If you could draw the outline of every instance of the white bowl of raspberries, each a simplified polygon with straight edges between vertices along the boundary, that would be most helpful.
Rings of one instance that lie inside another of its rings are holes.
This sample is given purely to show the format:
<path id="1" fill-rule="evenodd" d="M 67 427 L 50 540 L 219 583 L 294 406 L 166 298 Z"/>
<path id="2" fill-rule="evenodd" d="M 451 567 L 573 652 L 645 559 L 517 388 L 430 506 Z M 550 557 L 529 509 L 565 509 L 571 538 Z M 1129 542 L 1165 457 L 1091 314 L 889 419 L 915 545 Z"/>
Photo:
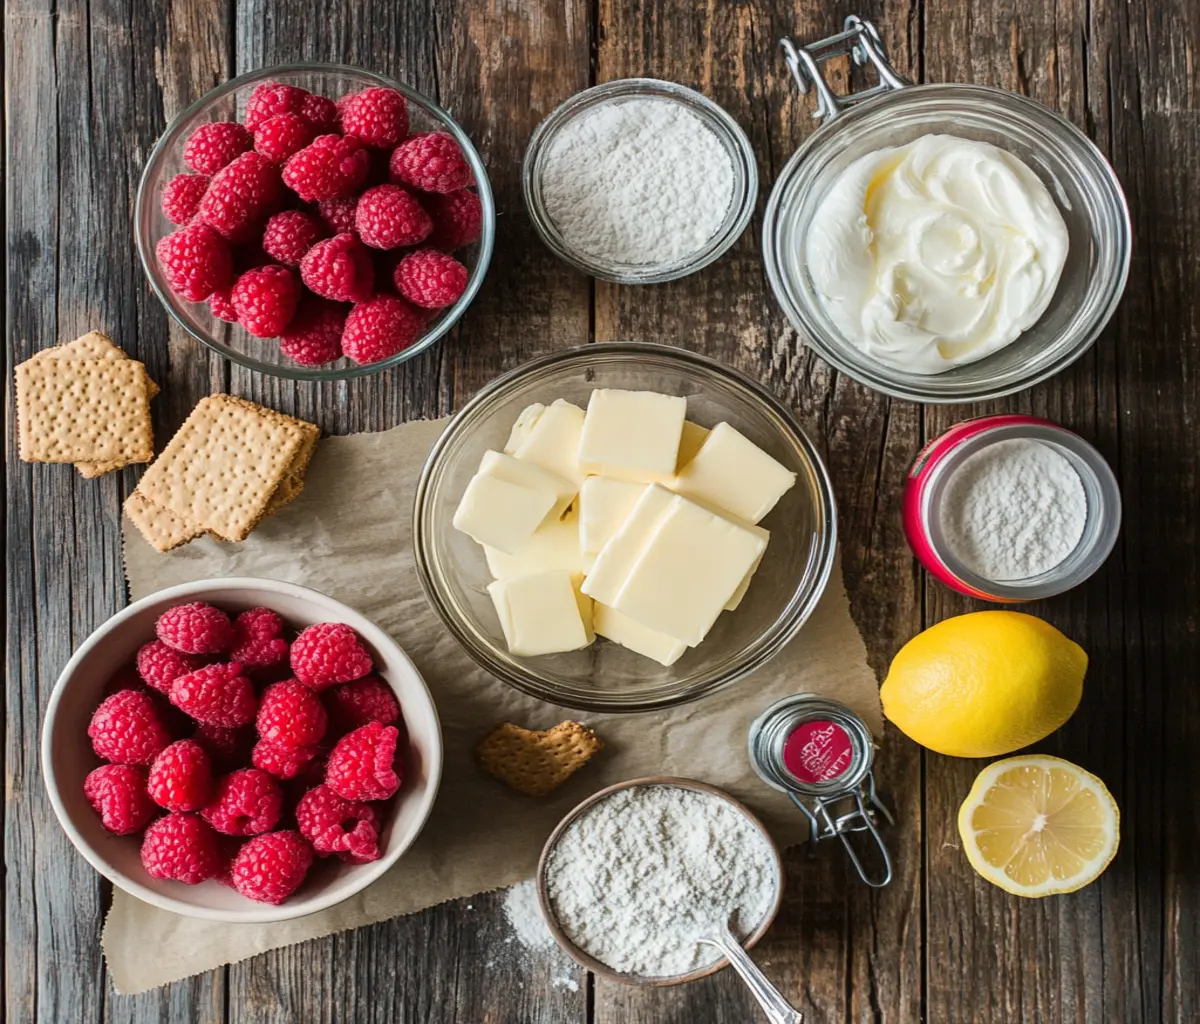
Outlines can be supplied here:
<path id="1" fill-rule="evenodd" d="M 359 892 L 395 864 L 421 831 L 435 799 L 443 762 L 438 716 L 426 685 L 407 655 L 386 633 L 349 607 L 297 584 L 248 578 L 200 581 L 163 590 L 136 602 L 108 620 L 80 646 L 60 676 L 49 701 L 42 732 L 42 765 L 51 803 L 70 840 L 94 867 L 122 889 L 156 906 L 181 914 L 223 921 L 260 922 L 299 917 L 328 907 Z"/>
<path id="2" fill-rule="evenodd" d="M 492 252 L 495 214 L 484 165 L 464 132 L 446 112 L 418 92 L 380 75 L 338 65 L 282 65 L 245 74 L 220 86 L 179 115 L 157 143 L 145 168 L 136 203 L 134 234 L 152 288 L 176 320 L 195 337 L 222 354 L 255 370 L 298 379 L 343 379 L 393 366 L 428 348 L 457 321 L 479 288 Z"/>

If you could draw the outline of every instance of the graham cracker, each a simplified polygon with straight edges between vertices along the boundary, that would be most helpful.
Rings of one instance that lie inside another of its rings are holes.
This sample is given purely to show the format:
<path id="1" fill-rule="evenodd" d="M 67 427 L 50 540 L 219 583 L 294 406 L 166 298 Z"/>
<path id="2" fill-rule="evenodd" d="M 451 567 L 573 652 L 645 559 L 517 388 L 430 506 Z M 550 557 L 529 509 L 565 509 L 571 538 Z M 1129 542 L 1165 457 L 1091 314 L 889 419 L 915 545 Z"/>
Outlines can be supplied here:
<path id="1" fill-rule="evenodd" d="M 303 489 L 303 479 L 289 474 L 285 476 L 269 499 L 264 514 L 264 518 L 273 514 L 299 496 Z"/>
<path id="2" fill-rule="evenodd" d="M 125 512 L 147 541 L 160 552 L 166 552 L 205 534 L 205 530 L 184 517 L 154 504 L 136 489 L 123 504 Z"/>
<path id="3" fill-rule="evenodd" d="M 506 722 L 493 729 L 476 749 L 482 767 L 491 774 L 518 791 L 534 797 L 544 796 L 564 782 L 604 747 L 604 743 L 594 732 L 578 722 L 565 721 L 548 730 L 533 731 Z"/>
<path id="4" fill-rule="evenodd" d="M 20 458 L 30 462 L 100 462 L 105 461 L 146 462 L 153 456 L 153 441 L 145 367 L 139 362 L 126 359 L 100 358 L 54 358 L 47 356 L 26 361 L 16 368 Z"/>

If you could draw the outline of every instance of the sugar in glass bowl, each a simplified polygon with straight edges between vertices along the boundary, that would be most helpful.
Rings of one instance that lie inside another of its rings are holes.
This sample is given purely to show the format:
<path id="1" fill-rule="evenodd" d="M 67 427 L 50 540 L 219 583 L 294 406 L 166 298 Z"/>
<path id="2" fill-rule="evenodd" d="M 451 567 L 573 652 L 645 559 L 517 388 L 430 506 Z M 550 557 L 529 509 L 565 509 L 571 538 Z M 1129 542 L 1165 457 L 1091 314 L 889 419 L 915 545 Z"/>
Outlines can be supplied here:
<path id="1" fill-rule="evenodd" d="M 484 164 L 465 132 L 447 112 L 416 90 L 377 73 L 341 65 L 309 63 L 271 66 L 241 75 L 217 87 L 177 115 L 154 147 L 143 173 L 135 203 L 134 232 L 141 261 L 151 288 L 175 321 L 199 341 L 217 353 L 253 370 L 295 380 L 339 380 L 372 374 L 403 363 L 431 347 L 458 321 L 479 290 L 492 254 L 495 229 L 495 207 Z M 456 303 L 434 316 L 424 334 L 408 348 L 382 361 L 361 366 L 345 357 L 324 366 L 310 367 L 297 364 L 282 353 L 276 340 L 255 338 L 239 326 L 213 317 L 206 302 L 191 302 L 173 293 L 161 270 L 154 250 L 158 240 L 177 229 L 163 214 L 160 203 L 163 187 L 177 174 L 188 170 L 183 161 L 184 142 L 194 129 L 203 123 L 239 119 L 253 90 L 266 81 L 294 85 L 333 99 L 370 87 L 392 88 L 407 97 L 411 131 L 440 130 L 453 136 L 471 167 L 482 209 L 482 232 L 479 241 L 453 253 L 470 271 L 466 289 Z"/>
<path id="2" fill-rule="evenodd" d="M 432 450 L 417 489 L 413 531 L 417 569 L 430 600 L 454 636 L 482 668 L 525 693 L 564 707 L 610 712 L 646 711 L 687 703 L 737 681 L 767 662 L 799 631 L 820 598 L 832 569 L 836 540 L 835 505 L 828 474 L 818 454 L 787 408 L 758 383 L 714 360 L 679 349 L 643 343 L 605 343 L 566 350 L 527 363 L 488 385 L 457 414 Z M 760 525 L 771 532 L 768 550 L 739 608 L 721 615 L 706 640 L 668 668 L 601 638 L 585 650 L 535 657 L 510 655 L 486 587 L 491 580 L 482 547 L 452 526 L 454 512 L 485 451 L 502 449 L 517 415 L 531 403 L 549 404 L 560 397 L 586 408 L 591 391 L 602 388 L 656 391 L 688 398 L 688 419 L 710 428 L 723 419 L 798 475 L 797 481 Z"/>

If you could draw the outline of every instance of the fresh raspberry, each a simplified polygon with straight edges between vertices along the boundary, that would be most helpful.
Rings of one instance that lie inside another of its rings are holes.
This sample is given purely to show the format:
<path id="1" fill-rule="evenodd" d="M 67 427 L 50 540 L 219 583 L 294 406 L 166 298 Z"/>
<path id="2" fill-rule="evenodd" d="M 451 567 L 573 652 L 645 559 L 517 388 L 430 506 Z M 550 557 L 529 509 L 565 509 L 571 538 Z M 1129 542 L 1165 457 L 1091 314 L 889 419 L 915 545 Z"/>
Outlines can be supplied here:
<path id="1" fill-rule="evenodd" d="M 365 863 L 379 859 L 379 816 L 374 808 L 364 802 L 347 800 L 323 784 L 311 790 L 300 799 L 295 812 L 298 829 L 303 837 L 311 843 L 316 854 L 322 856 L 337 854 L 344 862 Z"/>
<path id="2" fill-rule="evenodd" d="M 343 353 L 359 364 L 370 364 L 387 358 L 412 345 L 421 335 L 425 326 L 425 319 L 418 310 L 396 295 L 379 294 L 367 300 L 357 303 L 347 317 L 342 339 Z"/>
<path id="3" fill-rule="evenodd" d="M 204 819 L 217 831 L 226 835 L 245 836 L 261 834 L 277 825 L 282 813 L 282 795 L 277 782 L 270 774 L 256 768 L 244 768 L 217 779 L 214 795 L 201 812 Z"/>
<path id="4" fill-rule="evenodd" d="M 209 297 L 208 304 L 213 316 L 225 322 L 237 323 L 237 314 L 232 302 L 231 295 L 232 287 L 215 290 Z"/>
<path id="5" fill-rule="evenodd" d="M 180 225 L 188 223 L 195 215 L 211 178 L 204 174 L 180 173 L 175 176 L 164 186 L 160 202 L 164 214 L 173 224 Z"/>
<path id="6" fill-rule="evenodd" d="M 238 322 L 252 335 L 262 338 L 276 338 L 286 327 L 294 315 L 301 293 L 300 284 L 293 271 L 286 267 L 273 264 L 246 272 L 239 277 L 231 292 L 231 300 L 238 315 Z"/>
<path id="7" fill-rule="evenodd" d="M 158 638 L 172 648 L 186 654 L 216 654 L 229 650 L 234 640 L 233 625 L 227 614 L 209 603 L 199 601 L 171 607 L 157 619 L 155 627 Z"/>
<path id="8" fill-rule="evenodd" d="M 403 95 L 392 89 L 380 87 L 371 87 L 354 94 L 343 97 L 339 104 L 342 128 L 346 134 L 358 137 L 364 144 L 373 148 L 391 148 L 401 142 L 408 134 L 409 124 L 406 101 Z"/>
<path id="9" fill-rule="evenodd" d="M 170 287 L 182 297 L 191 301 L 203 301 L 215 290 L 229 286 L 233 277 L 233 267 L 229 246 L 219 233 L 206 224 L 193 223 L 163 237 L 156 245 L 156 257 Z"/>
<path id="10" fill-rule="evenodd" d="M 279 338 L 281 351 L 300 365 L 315 366 L 324 364 L 342 357 L 341 340 L 346 317 L 346 309 L 334 303 L 314 296 L 305 296 L 292 322 Z"/>
<path id="11" fill-rule="evenodd" d="M 137 765 L 147 765 L 171 742 L 172 737 L 150 693 L 143 690 L 125 689 L 107 697 L 96 709 L 89 724 L 88 733 L 96 754 L 101 758 L 113 763 Z"/>
<path id="12" fill-rule="evenodd" d="M 254 132 L 254 150 L 260 154 L 277 163 L 281 163 L 293 154 L 308 145 L 314 137 L 313 127 L 302 115 L 294 113 L 280 113 L 272 116 L 261 123 Z"/>
<path id="13" fill-rule="evenodd" d="M 301 262 L 300 271 L 303 282 L 315 295 L 336 301 L 360 301 L 370 296 L 374 286 L 374 270 L 368 253 L 354 234 L 339 234 L 332 238 L 317 243 L 310 248 Z"/>
<path id="14" fill-rule="evenodd" d="M 323 200 L 317 204 L 318 214 L 335 234 L 351 233 L 355 232 L 355 212 L 358 200 L 356 196 L 344 196 Z"/>
<path id="15" fill-rule="evenodd" d="M 215 174 L 200 204 L 197 216 L 230 241 L 239 242 L 248 241 L 255 237 L 257 230 L 270 214 L 280 207 L 283 196 L 278 167 L 259 153 L 251 151 L 242 154 Z"/>
<path id="16" fill-rule="evenodd" d="M 255 132 L 265 122 L 273 116 L 284 113 L 300 113 L 311 94 L 299 87 L 273 82 L 268 82 L 257 86 L 247 102 L 245 114 L 243 120 L 245 127 L 251 132 Z"/>
<path id="17" fill-rule="evenodd" d="M 230 656 L 232 660 L 239 662 L 246 671 L 268 670 L 287 663 L 288 643 L 283 637 L 283 619 L 270 608 L 258 607 L 241 612 L 234 623 L 235 637 L 234 646 Z"/>
<path id="18" fill-rule="evenodd" d="M 314 690 L 321 690 L 333 685 L 361 678 L 372 670 L 372 657 L 362 646 L 356 632 L 349 626 L 339 623 L 318 623 L 305 628 L 293 642 L 290 653 L 291 667 L 297 679 Z"/>
<path id="19" fill-rule="evenodd" d="M 183 739 L 170 744 L 156 758 L 150 768 L 147 788 L 150 796 L 158 805 L 172 812 L 199 811 L 211 799 L 213 790 L 213 775 L 209 755 L 200 743 L 192 739 Z"/>
<path id="20" fill-rule="evenodd" d="M 466 290 L 469 275 L 466 267 L 452 256 L 437 249 L 421 249 L 404 256 L 397 265 L 394 272 L 394 283 L 401 296 L 419 307 L 436 309 L 451 305 L 459 299 Z"/>
<path id="21" fill-rule="evenodd" d="M 333 687 L 324 693 L 331 733 L 343 734 L 373 721 L 387 726 L 396 723 L 400 716 L 400 709 L 394 693 L 378 676 L 369 675 L 360 679 Z"/>
<path id="22" fill-rule="evenodd" d="M 126 689 L 142 690 L 144 681 L 138 671 L 135 664 L 125 665 L 118 669 L 109 678 L 105 686 L 104 695 L 108 696 Z"/>
<path id="23" fill-rule="evenodd" d="M 251 756 L 251 763 L 256 767 L 283 781 L 294 778 L 316 759 L 319 753 L 319 748 L 315 746 L 289 747 L 263 739 L 255 744 Z"/>
<path id="24" fill-rule="evenodd" d="M 367 190 L 359 199 L 355 214 L 355 225 L 359 238 L 368 246 L 384 250 L 418 244 L 433 231 L 433 221 L 415 197 L 398 185 L 384 184 Z"/>
<path id="25" fill-rule="evenodd" d="M 173 681 L 169 696 L 172 703 L 198 721 L 229 727 L 247 724 L 254 720 L 257 704 L 253 684 L 243 674 L 239 662 L 208 665 Z"/>
<path id="26" fill-rule="evenodd" d="M 299 266 L 304 255 L 313 244 L 329 236 L 330 232 L 326 224 L 316 215 L 298 210 L 290 210 L 273 215 L 266 224 L 262 241 L 262 246 L 266 253 L 280 263 L 289 266 Z"/>
<path id="27" fill-rule="evenodd" d="M 314 746 L 323 738 L 327 725 L 327 716 L 324 706 L 312 688 L 294 679 L 290 679 L 270 685 L 261 696 L 256 722 L 260 737 L 269 742 L 292 748 Z"/>
<path id="28" fill-rule="evenodd" d="M 194 171 L 211 176 L 228 165 L 237 157 L 253 147 L 253 137 L 247 128 L 236 122 L 213 122 L 198 126 L 191 134 L 185 144 L 183 154 L 185 164 Z"/>
<path id="29" fill-rule="evenodd" d="M 264 903 L 280 904 L 300 886 L 313 860 L 312 848 L 296 831 L 282 830 L 253 838 L 244 844 L 232 863 L 233 886 L 244 897 Z"/>
<path id="30" fill-rule="evenodd" d="M 199 657 L 186 655 L 157 640 L 141 646 L 137 654 L 137 671 L 143 681 L 160 693 L 167 694 L 174 679 L 200 668 L 203 663 Z"/>
<path id="31" fill-rule="evenodd" d="M 313 94 L 309 94 L 304 99 L 299 109 L 299 113 L 309 122 L 317 133 L 341 133 L 340 117 L 336 103 L 326 97 Z"/>
<path id="32" fill-rule="evenodd" d="M 253 743 L 252 731 L 245 727 L 229 727 L 199 722 L 192 737 L 207 751 L 214 766 L 223 770 L 228 770 L 244 766 L 249 762 Z"/>
<path id="33" fill-rule="evenodd" d="M 146 773 L 143 768 L 118 764 L 108 764 L 94 769 L 85 779 L 83 788 L 87 800 L 100 817 L 105 829 L 117 835 L 127 835 L 141 831 L 154 817 L 157 810 L 146 789 Z"/>
<path id="34" fill-rule="evenodd" d="M 398 790 L 402 780 L 402 766 L 397 754 L 399 731 L 396 727 L 372 721 L 340 738 L 329 756 L 325 784 L 346 800 L 387 800 Z"/>
<path id="35" fill-rule="evenodd" d="M 329 134 L 319 136 L 309 145 L 289 157 L 283 167 L 282 181 L 305 201 L 313 202 L 351 194 L 364 183 L 370 168 L 369 154 L 357 137 Z"/>
<path id="36" fill-rule="evenodd" d="M 217 835 L 207 823 L 194 813 L 171 813 L 151 823 L 144 834 L 141 851 L 141 861 L 152 878 L 174 880 L 189 884 L 196 884 L 217 876 L 221 868 L 221 853 Z"/>
<path id="37" fill-rule="evenodd" d="M 482 232 L 483 217 L 481 200 L 477 194 L 468 188 L 445 194 L 431 194 L 425 197 L 425 205 L 434 222 L 434 229 L 428 239 L 428 244 L 443 251 L 451 251 L 471 244 L 478 240 Z"/>
<path id="38" fill-rule="evenodd" d="M 398 146 L 392 153 L 389 164 L 391 180 L 431 193 L 450 193 L 474 184 L 474 176 L 458 144 L 450 134 L 442 132 L 426 132 L 412 135 Z"/>

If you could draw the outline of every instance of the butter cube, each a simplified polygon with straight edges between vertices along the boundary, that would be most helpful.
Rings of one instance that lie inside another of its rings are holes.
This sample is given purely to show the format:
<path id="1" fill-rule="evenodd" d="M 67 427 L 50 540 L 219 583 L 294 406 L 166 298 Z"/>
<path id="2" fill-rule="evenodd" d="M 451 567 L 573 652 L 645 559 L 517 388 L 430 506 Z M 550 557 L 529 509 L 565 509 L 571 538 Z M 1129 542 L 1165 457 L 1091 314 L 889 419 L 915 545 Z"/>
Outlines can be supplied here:
<path id="1" fill-rule="evenodd" d="M 512 453 L 517 459 L 535 464 L 578 485 L 585 475 L 579 466 L 578 451 L 585 417 L 584 410 L 560 398 L 535 416 L 530 412 L 534 407 L 527 408 L 518 419 L 514 434 L 524 432 L 524 439 L 519 439 Z M 530 421 L 523 427 L 521 419 L 530 413 Z M 508 443 L 513 444 L 513 436 Z"/>
<path id="2" fill-rule="evenodd" d="M 520 656 L 533 656 L 577 650 L 587 646 L 593 641 L 591 601 L 579 594 L 576 586 L 578 578 L 563 569 L 548 572 L 514 577 L 494 581 L 488 586 L 510 653 Z"/>
<path id="3" fill-rule="evenodd" d="M 769 531 L 757 526 L 746 526 L 755 534 L 762 537 L 764 544 L 763 550 L 750 568 L 734 593 L 724 606 L 725 611 L 734 611 L 739 606 L 747 591 L 754 575 L 761 563 L 765 554 L 766 544 L 769 540 Z"/>
<path id="4" fill-rule="evenodd" d="M 534 425 L 547 406 L 541 403 L 533 403 L 525 408 L 519 415 L 511 429 L 509 438 L 505 445 L 503 450 L 505 454 L 513 455 L 524 442 L 532 431 Z"/>
<path id="5" fill-rule="evenodd" d="M 644 491 L 646 485 L 599 476 L 589 476 L 584 479 L 579 492 L 579 546 L 585 557 L 585 564 L 592 560 L 617 531 L 628 517 Z"/>
<path id="6" fill-rule="evenodd" d="M 509 554 L 515 553 L 534 533 L 555 504 L 555 495 L 549 490 L 532 490 L 489 475 L 475 475 L 469 483 L 452 520 L 453 526 L 479 542 Z"/>
<path id="7" fill-rule="evenodd" d="M 582 591 L 598 602 L 612 606 L 638 558 L 662 518 L 677 496 L 655 483 L 646 487 L 626 520 L 596 556 L 595 561 L 583 584 Z"/>
<path id="8" fill-rule="evenodd" d="M 687 403 L 685 398 L 649 392 L 611 389 L 598 389 L 591 394 L 579 444 L 578 459 L 582 466 L 602 468 L 611 475 L 623 475 L 622 471 L 644 472 L 669 475 L 675 472 Z"/>
<path id="9" fill-rule="evenodd" d="M 718 507 L 749 523 L 756 523 L 766 516 L 782 496 L 795 484 L 797 476 L 727 423 L 721 422 L 712 430 L 690 462 L 678 474 L 671 488 L 678 493 Z"/>
<path id="10" fill-rule="evenodd" d="M 636 653 L 654 660 L 665 666 L 672 666 L 688 649 L 687 645 L 665 634 L 649 629 L 618 611 L 598 602 L 594 606 L 594 632 Z"/>
<path id="11" fill-rule="evenodd" d="M 534 490 L 545 490 L 555 494 L 555 503 L 552 510 L 553 517 L 558 518 L 566 511 L 578 492 L 578 485 L 531 462 L 519 460 L 510 455 L 494 451 L 486 451 L 481 461 L 478 474 L 493 476 L 504 481 Z"/>
<path id="12" fill-rule="evenodd" d="M 681 471 L 694 457 L 710 433 L 709 429 L 689 421 L 685 420 L 681 434 L 676 467 L 676 472 Z"/>
<path id="13" fill-rule="evenodd" d="M 614 600 L 604 601 L 642 625 L 694 646 L 700 643 L 764 550 L 767 542 L 749 529 L 680 497 L 674 498 L 639 555 Z"/>
<path id="14" fill-rule="evenodd" d="M 574 574 L 582 574 L 584 563 L 579 541 L 579 519 L 573 511 L 562 518 L 548 517 L 515 554 L 508 554 L 489 546 L 483 546 L 490 574 L 496 579 L 540 573 L 558 569 L 566 570 Z"/>

